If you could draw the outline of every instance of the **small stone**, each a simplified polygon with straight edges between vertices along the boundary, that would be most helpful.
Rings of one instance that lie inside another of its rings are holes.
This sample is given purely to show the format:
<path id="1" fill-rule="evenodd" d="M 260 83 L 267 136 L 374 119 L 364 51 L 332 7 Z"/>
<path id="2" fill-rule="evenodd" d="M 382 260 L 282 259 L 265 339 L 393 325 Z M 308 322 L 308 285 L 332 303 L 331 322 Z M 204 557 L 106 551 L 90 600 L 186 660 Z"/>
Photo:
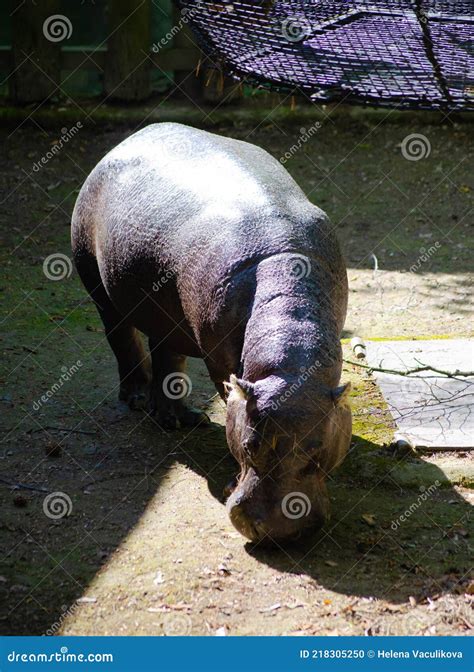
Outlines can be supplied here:
<path id="1" fill-rule="evenodd" d="M 19 494 L 17 494 L 13 499 L 13 503 L 15 507 L 20 508 L 24 508 L 28 505 L 28 500 L 23 495 Z"/>
<path id="2" fill-rule="evenodd" d="M 44 446 L 44 451 L 47 457 L 52 458 L 57 458 L 61 456 L 62 452 L 62 447 L 58 442 L 54 441 L 50 441 Z"/>
<path id="3" fill-rule="evenodd" d="M 221 575 L 225 576 L 229 576 L 231 573 L 231 572 L 225 564 L 220 564 L 218 567 L 218 571 Z"/>
<path id="4" fill-rule="evenodd" d="M 153 580 L 154 585 L 159 585 L 164 583 L 163 573 L 160 571 L 156 574 L 154 581 Z"/>

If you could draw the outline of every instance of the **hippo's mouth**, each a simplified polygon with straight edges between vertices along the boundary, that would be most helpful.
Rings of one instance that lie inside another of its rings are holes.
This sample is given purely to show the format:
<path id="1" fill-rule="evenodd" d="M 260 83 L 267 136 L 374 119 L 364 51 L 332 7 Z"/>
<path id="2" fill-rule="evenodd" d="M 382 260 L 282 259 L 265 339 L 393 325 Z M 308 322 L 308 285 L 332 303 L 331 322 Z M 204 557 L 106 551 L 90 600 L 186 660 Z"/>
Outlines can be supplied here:
<path id="1" fill-rule="evenodd" d="M 280 544 L 300 540 L 309 533 L 317 530 L 326 522 L 328 507 L 327 497 L 320 490 L 316 501 L 310 499 L 306 493 L 294 490 L 282 496 L 275 490 L 275 483 L 269 480 L 260 479 L 251 467 L 234 487 L 227 501 L 226 507 L 231 521 L 235 528 L 245 537 L 253 542 L 265 542 L 265 544 Z"/>

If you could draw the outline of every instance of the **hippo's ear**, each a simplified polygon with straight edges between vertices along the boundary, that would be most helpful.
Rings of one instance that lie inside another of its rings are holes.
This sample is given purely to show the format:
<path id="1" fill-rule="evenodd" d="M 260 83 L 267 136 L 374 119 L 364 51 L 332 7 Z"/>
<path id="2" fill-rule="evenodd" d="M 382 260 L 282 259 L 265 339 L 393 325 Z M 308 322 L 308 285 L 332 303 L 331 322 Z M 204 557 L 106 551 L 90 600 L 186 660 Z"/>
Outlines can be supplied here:
<path id="1" fill-rule="evenodd" d="M 337 406 L 342 405 L 348 405 L 348 400 L 351 389 L 351 383 L 349 382 L 344 385 L 339 386 L 331 391 L 331 396 L 335 405 Z"/>
<path id="2" fill-rule="evenodd" d="M 254 384 L 249 381 L 237 378 L 233 373 L 230 377 L 229 383 L 225 383 L 226 390 L 228 391 L 229 395 L 233 394 L 238 398 L 245 400 L 249 400 L 255 397 L 255 388 Z"/>

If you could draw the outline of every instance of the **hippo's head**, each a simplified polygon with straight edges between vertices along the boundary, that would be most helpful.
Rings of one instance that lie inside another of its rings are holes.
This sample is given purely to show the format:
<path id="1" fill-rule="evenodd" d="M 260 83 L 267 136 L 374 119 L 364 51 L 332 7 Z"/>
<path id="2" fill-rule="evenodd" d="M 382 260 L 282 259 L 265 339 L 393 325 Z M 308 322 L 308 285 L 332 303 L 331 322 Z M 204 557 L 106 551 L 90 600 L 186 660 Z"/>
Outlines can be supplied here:
<path id="1" fill-rule="evenodd" d="M 228 387 L 229 395 L 228 400 L 226 429 L 229 448 L 242 468 L 237 486 L 228 500 L 227 507 L 232 523 L 245 536 L 253 541 L 261 540 L 280 541 L 299 537 L 305 530 L 322 526 L 329 514 L 329 502 L 325 484 L 326 475 L 345 457 L 351 438 L 351 412 L 347 400 L 350 384 L 333 389 L 326 388 L 320 384 L 272 375 L 253 383 L 232 376 Z"/>

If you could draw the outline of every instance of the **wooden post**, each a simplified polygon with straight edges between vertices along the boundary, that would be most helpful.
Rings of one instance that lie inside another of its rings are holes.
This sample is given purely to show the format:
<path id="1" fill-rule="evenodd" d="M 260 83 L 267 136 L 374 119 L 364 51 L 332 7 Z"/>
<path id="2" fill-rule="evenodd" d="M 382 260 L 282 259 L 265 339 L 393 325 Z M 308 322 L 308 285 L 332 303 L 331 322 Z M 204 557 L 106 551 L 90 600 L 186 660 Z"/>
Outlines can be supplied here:
<path id="1" fill-rule="evenodd" d="M 15 0 L 11 2 L 12 12 L 12 74 L 9 80 L 11 96 L 16 103 L 29 103 L 48 99 L 55 93 L 60 82 L 60 44 L 71 36 L 72 25 L 66 16 L 58 14 L 59 0 L 43 0 L 39 2 L 32 0 Z"/>
<path id="2" fill-rule="evenodd" d="M 176 86 L 180 92 L 192 100 L 198 100 L 202 98 L 203 78 L 202 69 L 199 75 L 196 74 L 196 69 L 191 70 L 174 70 L 174 81 Z M 183 24 L 181 12 L 175 7 L 172 15 L 175 26 L 183 26 L 175 36 L 173 41 L 174 47 L 185 50 L 191 53 L 195 53 L 196 62 L 200 59 L 201 53 L 196 43 L 196 39 L 188 26 Z"/>
<path id="3" fill-rule="evenodd" d="M 105 64 L 104 81 L 105 93 L 110 100 L 137 101 L 147 98 L 151 92 L 150 77 L 149 73 L 150 62 L 146 55 L 150 52 L 151 40 L 151 5 L 150 0 L 110 0 L 108 4 L 108 51 Z"/>
<path id="4" fill-rule="evenodd" d="M 199 77 L 188 71 L 175 71 L 175 84 L 179 86 L 179 90 L 192 100 L 198 100 L 216 105 L 222 102 L 232 102 L 241 97 L 242 93 L 240 84 L 222 73 L 215 67 L 197 45 L 197 39 L 194 35 L 189 25 L 185 25 L 177 34 L 174 39 L 174 46 L 187 51 L 194 50 L 196 54 L 195 58 L 200 60 L 200 66 Z M 180 25 L 180 12 L 175 8 L 174 17 L 176 25 Z"/>

